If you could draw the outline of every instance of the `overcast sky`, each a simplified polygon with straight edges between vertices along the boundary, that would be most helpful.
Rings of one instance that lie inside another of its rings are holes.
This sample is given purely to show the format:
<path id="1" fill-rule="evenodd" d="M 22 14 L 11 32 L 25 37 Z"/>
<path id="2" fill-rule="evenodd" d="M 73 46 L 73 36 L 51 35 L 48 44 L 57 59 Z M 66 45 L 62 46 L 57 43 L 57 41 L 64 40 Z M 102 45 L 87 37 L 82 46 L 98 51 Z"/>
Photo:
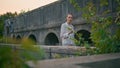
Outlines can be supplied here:
<path id="1" fill-rule="evenodd" d="M 15 11 L 19 13 L 21 10 L 26 10 L 24 11 L 32 10 L 44 5 L 48 4 L 52 2 L 57 1 L 58 0 L 0 0 L 0 14 L 3 14 L 7 12 L 11 12 L 14 13 Z"/>

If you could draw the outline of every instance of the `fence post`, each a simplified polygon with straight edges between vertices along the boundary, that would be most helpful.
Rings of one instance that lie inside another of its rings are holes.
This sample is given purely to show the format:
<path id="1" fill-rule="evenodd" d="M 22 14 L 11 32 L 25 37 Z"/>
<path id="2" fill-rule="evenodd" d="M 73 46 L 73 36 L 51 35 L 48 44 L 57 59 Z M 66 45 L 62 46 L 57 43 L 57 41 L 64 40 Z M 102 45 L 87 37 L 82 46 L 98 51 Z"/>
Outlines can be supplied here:
<path id="1" fill-rule="evenodd" d="M 52 55 L 51 48 L 49 48 L 49 59 L 52 59 Z"/>

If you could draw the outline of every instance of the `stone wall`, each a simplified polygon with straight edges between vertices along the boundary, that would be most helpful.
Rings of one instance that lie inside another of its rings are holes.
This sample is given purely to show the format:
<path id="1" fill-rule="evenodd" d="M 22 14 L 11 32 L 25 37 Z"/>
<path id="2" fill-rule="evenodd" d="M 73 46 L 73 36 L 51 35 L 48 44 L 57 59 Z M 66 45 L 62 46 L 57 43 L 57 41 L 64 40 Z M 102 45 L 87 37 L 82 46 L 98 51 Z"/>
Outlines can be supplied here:
<path id="1" fill-rule="evenodd" d="M 87 35 L 89 33 L 90 34 L 91 25 L 87 24 L 86 23 L 82 17 L 82 13 L 81 11 L 77 11 L 69 1 L 71 0 L 59 0 L 55 2 L 38 8 L 31 11 L 29 11 L 26 13 L 20 15 L 12 19 L 9 20 L 12 22 L 13 22 L 13 32 L 8 33 L 4 32 L 7 33 L 4 35 L 9 35 L 9 36 L 21 39 L 24 37 L 32 38 L 31 37 L 31 36 L 34 37 L 35 42 L 37 42 L 37 44 L 43 44 L 52 45 L 56 45 L 61 44 L 60 33 L 60 28 L 61 24 L 65 22 L 65 18 L 68 13 L 72 13 L 74 17 L 73 24 L 75 27 L 75 31 L 78 32 L 82 30 L 87 33 L 84 33 Z M 101 8 L 100 7 L 100 0 L 91 0 L 95 5 L 97 8 L 97 12 L 99 16 L 103 11 L 107 9 L 111 10 L 111 12 L 112 13 L 108 14 L 114 17 L 115 16 L 114 14 L 116 10 L 115 9 L 117 6 L 116 2 L 114 1 L 116 0 L 107 0 L 109 1 L 109 5 L 105 7 Z M 86 6 L 86 5 L 89 0 L 76 0 L 78 3 L 80 7 L 82 7 Z M 48 39 L 52 38 L 50 36 L 52 33 L 53 37 L 54 38 L 50 40 Z M 57 39 L 57 41 L 56 42 L 52 42 L 54 41 L 53 39 Z M 7 31 L 6 29 L 5 31 Z"/>
<path id="2" fill-rule="evenodd" d="M 46 59 L 56 59 L 57 58 L 73 57 L 73 56 L 84 56 L 84 55 L 92 55 L 93 53 L 92 52 L 91 53 L 87 52 L 88 49 L 85 48 L 85 47 L 79 47 L 79 46 L 46 46 L 46 45 L 43 45 L 39 47 L 42 47 L 44 50 L 45 51 L 45 54 L 46 56 L 45 56 Z M 91 51 L 92 51 L 92 49 L 94 49 L 95 47 L 90 47 L 91 48 Z M 90 50 L 90 49 L 89 50 Z"/>

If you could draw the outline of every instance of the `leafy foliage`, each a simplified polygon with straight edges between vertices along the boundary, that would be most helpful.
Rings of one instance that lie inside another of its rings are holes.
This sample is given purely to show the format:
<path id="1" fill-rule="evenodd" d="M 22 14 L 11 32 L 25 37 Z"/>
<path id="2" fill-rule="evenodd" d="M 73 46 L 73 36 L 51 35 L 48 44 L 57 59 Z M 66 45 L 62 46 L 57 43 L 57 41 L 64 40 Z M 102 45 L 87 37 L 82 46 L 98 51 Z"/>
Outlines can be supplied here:
<path id="1" fill-rule="evenodd" d="M 115 0 L 116 2 L 117 4 L 118 2 L 117 12 L 116 10 L 117 15 L 115 19 L 111 16 L 106 16 L 112 11 L 107 9 L 100 14 L 102 15 L 98 15 L 97 12 L 97 8 L 91 0 L 87 3 L 87 5 L 82 8 L 78 7 L 80 6 L 76 4 L 78 3 L 74 0 L 70 0 L 70 3 L 73 4 L 73 5 L 77 10 L 78 8 L 82 10 L 79 10 L 83 13 L 82 16 L 86 21 L 87 22 L 91 24 L 92 24 L 91 33 L 91 38 L 93 42 L 95 47 L 96 47 L 96 52 L 101 53 L 109 53 L 120 52 L 120 41 L 119 43 L 120 39 L 120 12 L 119 5 L 120 7 L 120 2 L 119 0 Z M 108 5 L 109 5 L 108 0 L 100 0 L 100 8 L 104 7 Z M 111 30 L 111 26 L 113 25 L 115 25 L 118 27 L 114 30 Z M 112 31 L 114 32 L 111 32 Z"/>
<path id="2" fill-rule="evenodd" d="M 2 45 L 1 43 L 0 48 L 0 68 L 28 68 L 30 67 L 26 64 L 27 63 L 25 62 L 30 60 L 35 61 L 39 59 L 40 61 L 40 59 L 44 59 L 44 52 L 41 48 L 34 45 L 36 43 L 31 40 L 24 38 L 22 41 L 22 45 L 16 45 L 18 44 L 14 45 L 13 44 L 9 45 Z"/>
<path id="3" fill-rule="evenodd" d="M 4 25 L 4 21 L 10 18 L 12 18 L 16 16 L 17 16 L 17 12 L 14 13 L 8 12 L 6 14 L 0 15 L 0 39 L 3 35 Z"/>
<path id="4" fill-rule="evenodd" d="M 22 41 L 22 46 L 20 47 L 24 48 L 24 51 L 21 53 L 25 56 L 23 57 L 28 59 L 25 60 L 31 60 L 32 59 L 33 60 L 44 59 L 44 50 L 39 47 L 40 46 L 35 45 L 36 43 L 30 39 L 24 38 Z"/>
<path id="5" fill-rule="evenodd" d="M 22 59 L 19 55 L 18 50 L 13 49 L 15 50 L 13 50 L 10 46 L 1 45 L 0 50 L 0 55 L 1 53 L 0 58 L 0 68 L 24 68 L 28 68 L 28 67 Z M 27 67 L 26 67 L 26 66 L 27 66 Z"/>

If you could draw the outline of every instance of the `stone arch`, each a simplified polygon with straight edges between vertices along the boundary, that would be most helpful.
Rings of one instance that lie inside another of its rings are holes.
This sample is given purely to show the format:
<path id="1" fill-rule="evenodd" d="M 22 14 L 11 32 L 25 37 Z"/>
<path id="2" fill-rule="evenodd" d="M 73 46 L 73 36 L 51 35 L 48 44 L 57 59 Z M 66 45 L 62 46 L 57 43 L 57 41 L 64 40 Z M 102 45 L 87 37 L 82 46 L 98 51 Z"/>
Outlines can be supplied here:
<path id="1" fill-rule="evenodd" d="M 17 42 L 16 40 L 17 43 L 21 43 L 22 38 L 20 37 L 22 36 L 18 35 L 16 37 Z"/>
<path id="2" fill-rule="evenodd" d="M 17 40 L 21 40 L 21 36 L 19 35 L 17 35 L 16 38 Z"/>
<path id="3" fill-rule="evenodd" d="M 78 31 L 77 32 L 77 33 L 81 33 L 82 35 L 82 39 L 83 37 L 84 41 L 88 41 L 88 43 L 92 43 L 91 38 L 90 40 L 90 35 L 91 33 L 89 31 L 85 30 L 80 30 Z M 78 38 L 75 33 L 75 38 L 78 39 Z"/>
<path id="4" fill-rule="evenodd" d="M 36 39 L 35 35 L 31 34 L 32 35 L 29 35 L 28 39 L 30 39 L 36 43 L 37 43 L 37 39 Z"/>
<path id="5" fill-rule="evenodd" d="M 46 36 L 44 41 L 45 45 L 57 45 L 59 42 L 59 40 L 55 33 L 51 32 L 52 33 L 48 33 L 47 36 Z"/>

